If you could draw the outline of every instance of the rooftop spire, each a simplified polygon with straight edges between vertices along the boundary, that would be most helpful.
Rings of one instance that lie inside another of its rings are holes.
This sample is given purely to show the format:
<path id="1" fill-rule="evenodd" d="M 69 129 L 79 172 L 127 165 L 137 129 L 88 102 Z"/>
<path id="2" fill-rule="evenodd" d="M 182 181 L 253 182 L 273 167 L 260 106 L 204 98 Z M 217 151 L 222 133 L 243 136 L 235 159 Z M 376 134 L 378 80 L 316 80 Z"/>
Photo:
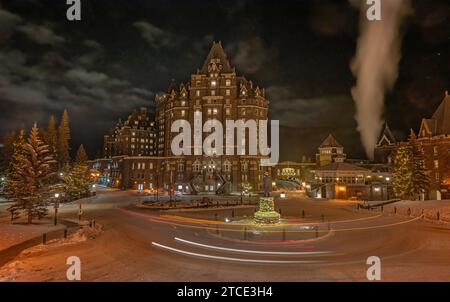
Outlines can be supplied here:
<path id="1" fill-rule="evenodd" d="M 223 72 L 232 72 L 233 70 L 229 62 L 226 54 L 222 46 L 220 41 L 218 42 L 213 42 L 212 46 L 209 53 L 204 62 L 203 66 L 201 70 L 202 73 L 209 73 L 210 70 L 217 68 L 218 71 Z"/>

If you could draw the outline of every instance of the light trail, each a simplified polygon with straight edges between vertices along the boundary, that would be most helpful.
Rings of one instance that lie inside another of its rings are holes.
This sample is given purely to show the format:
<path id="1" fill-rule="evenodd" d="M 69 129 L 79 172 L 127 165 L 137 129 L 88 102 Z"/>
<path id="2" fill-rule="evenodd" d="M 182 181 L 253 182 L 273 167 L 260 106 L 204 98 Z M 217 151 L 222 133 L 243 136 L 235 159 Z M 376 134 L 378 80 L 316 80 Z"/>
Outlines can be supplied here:
<path id="1" fill-rule="evenodd" d="M 252 223 L 227 222 L 218 221 L 186 217 L 174 215 L 162 215 L 160 216 L 162 219 L 166 219 L 174 221 L 194 223 L 202 224 L 221 225 L 247 226 L 257 226 Z M 322 225 L 342 223 L 346 223 L 373 219 L 378 218 L 382 216 L 382 214 L 378 214 L 373 216 L 354 219 L 342 220 L 338 221 L 320 222 L 296 223 L 288 223 L 282 225 L 284 226 L 301 226 L 318 225 Z M 275 225 L 270 225 L 264 226 L 271 228 L 275 227 L 279 227 L 281 225 L 273 224 Z"/>
<path id="2" fill-rule="evenodd" d="M 297 261 L 291 260 L 293 261 L 287 260 L 275 260 L 253 259 L 238 258 L 218 256 L 203 254 L 196 253 L 182 250 L 171 247 L 154 242 L 152 242 L 152 245 L 163 249 L 183 254 L 213 260 L 220 260 L 238 262 L 256 263 L 263 264 L 311 264 L 322 263 L 325 261 L 309 260 L 301 260 Z"/>
<path id="3" fill-rule="evenodd" d="M 212 227 L 192 225 L 186 225 L 172 222 L 168 221 L 163 221 L 149 218 L 149 220 L 154 222 L 161 223 L 184 228 L 188 228 L 197 229 L 218 231 L 235 232 L 251 232 L 251 230 L 221 228 L 217 227 Z M 390 227 L 404 224 L 408 223 L 413 222 L 422 218 L 421 216 L 408 220 L 389 224 L 372 226 L 362 227 L 349 228 L 339 229 L 332 229 L 333 232 L 357 231 L 374 229 Z M 323 233 L 327 233 L 331 230 L 270 230 L 264 230 L 259 232 L 270 233 L 316 233 L 314 232 Z"/>
<path id="4" fill-rule="evenodd" d="M 176 237 L 174 237 L 175 240 L 184 243 L 196 246 L 213 249 L 225 251 L 254 254 L 275 255 L 316 255 L 314 254 L 320 255 L 327 254 L 332 253 L 328 251 L 306 252 L 294 252 L 266 251 L 247 250 L 228 248 L 222 247 L 203 244 L 183 239 Z"/>

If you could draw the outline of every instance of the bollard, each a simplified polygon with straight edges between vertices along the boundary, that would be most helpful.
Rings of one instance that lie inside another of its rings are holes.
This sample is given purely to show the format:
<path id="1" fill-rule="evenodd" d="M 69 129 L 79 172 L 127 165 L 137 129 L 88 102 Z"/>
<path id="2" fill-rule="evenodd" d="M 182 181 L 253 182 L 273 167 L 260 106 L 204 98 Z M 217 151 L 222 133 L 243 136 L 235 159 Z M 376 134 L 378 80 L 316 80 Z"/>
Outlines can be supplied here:
<path id="1" fill-rule="evenodd" d="M 65 229 L 64 230 L 64 237 L 66 240 L 68 233 L 68 232 L 67 228 Z"/>
<path id="2" fill-rule="evenodd" d="M 383 212 L 384 211 L 383 204 L 381 207 L 381 212 Z"/>
<path id="3" fill-rule="evenodd" d="M 247 227 L 244 227 L 244 240 L 247 240 Z"/>
<path id="4" fill-rule="evenodd" d="M 397 212 L 397 209 L 394 205 L 394 214 L 398 213 Z"/>
<path id="5" fill-rule="evenodd" d="M 438 210 L 437 215 L 437 219 L 439 222 L 440 218 L 440 213 Z"/>
<path id="6" fill-rule="evenodd" d="M 235 215 L 235 210 L 233 208 L 232 212 L 232 216 L 234 219 Z"/>
<path id="7" fill-rule="evenodd" d="M 318 228 L 316 225 L 315 232 L 316 230 L 315 235 L 317 239 L 319 236 Z"/>
<path id="8" fill-rule="evenodd" d="M 282 240 L 285 241 L 286 241 L 286 232 L 284 227 L 283 229 L 282 236 Z"/>
<path id="9" fill-rule="evenodd" d="M 47 242 L 47 235 L 45 232 L 43 235 L 43 244 L 45 245 Z"/>
<path id="10" fill-rule="evenodd" d="M 279 210 L 279 214 L 282 215 L 282 213 L 281 208 L 277 209 Z"/>
<path id="11" fill-rule="evenodd" d="M 305 216 L 305 211 L 303 209 L 302 214 L 303 219 Z"/>
<path id="12" fill-rule="evenodd" d="M 408 208 L 407 215 L 410 216 L 411 216 L 411 210 L 412 209 Z"/>

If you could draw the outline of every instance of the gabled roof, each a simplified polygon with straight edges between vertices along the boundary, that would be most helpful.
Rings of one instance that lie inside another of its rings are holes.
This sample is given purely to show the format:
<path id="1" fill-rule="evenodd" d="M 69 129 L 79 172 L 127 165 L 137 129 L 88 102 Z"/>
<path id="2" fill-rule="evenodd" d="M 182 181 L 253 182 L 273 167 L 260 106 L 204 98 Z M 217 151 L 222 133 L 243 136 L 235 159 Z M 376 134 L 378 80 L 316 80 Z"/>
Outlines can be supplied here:
<path id="1" fill-rule="evenodd" d="M 319 147 L 320 148 L 337 147 L 344 147 L 331 135 L 333 134 L 329 134 L 325 140 L 322 143 Z"/>
<path id="2" fill-rule="evenodd" d="M 222 67 L 221 71 L 224 72 L 234 72 L 234 71 L 229 62 L 226 54 L 222 47 L 220 40 L 219 42 L 213 42 L 213 44 L 208 55 L 205 60 L 202 69 L 201 67 L 201 72 L 204 73 L 208 73 L 208 68 L 210 64 L 212 59 L 217 59 L 219 60 Z"/>
<path id="3" fill-rule="evenodd" d="M 389 127 L 387 121 L 384 126 L 383 130 L 380 135 L 378 139 L 378 145 L 383 145 L 386 140 L 387 145 L 388 144 L 398 143 L 391 131 Z"/>
<path id="4" fill-rule="evenodd" d="M 421 125 L 419 133 L 419 137 L 430 135 L 432 136 L 446 134 L 450 134 L 450 97 L 447 90 L 445 96 L 443 100 L 433 115 L 431 119 L 425 119 L 427 118 L 422 119 Z"/>
<path id="5" fill-rule="evenodd" d="M 343 162 L 334 162 L 327 165 L 317 168 L 316 171 L 354 171 L 369 172 L 369 170 L 356 165 L 351 164 Z"/>
<path id="6" fill-rule="evenodd" d="M 450 134 L 450 96 L 446 90 L 445 95 L 445 96 L 443 100 L 435 112 L 432 117 L 436 122 L 436 131 L 435 135 L 448 134 Z"/>

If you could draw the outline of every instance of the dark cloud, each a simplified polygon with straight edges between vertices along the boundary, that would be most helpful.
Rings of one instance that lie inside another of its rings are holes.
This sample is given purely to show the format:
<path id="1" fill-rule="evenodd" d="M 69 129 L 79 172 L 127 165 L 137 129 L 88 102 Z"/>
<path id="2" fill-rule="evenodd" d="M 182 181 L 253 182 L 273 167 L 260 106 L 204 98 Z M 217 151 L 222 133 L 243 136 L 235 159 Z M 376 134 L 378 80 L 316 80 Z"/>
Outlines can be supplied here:
<path id="1" fill-rule="evenodd" d="M 65 1 L 40 0 L 30 1 L 3 0 L 0 10 L 0 132 L 18 127 L 24 121 L 30 126 L 32 121 L 44 124 L 50 114 L 60 115 L 64 107 L 69 109 L 73 134 L 73 148 L 84 142 L 92 156 L 101 146 L 103 134 L 121 117 L 125 117 L 138 106 L 152 107 L 155 92 L 165 90 L 172 79 L 184 83 L 202 64 L 213 40 L 221 40 L 231 62 L 236 68 L 239 75 L 244 75 L 256 85 L 264 87 L 271 102 L 270 117 L 281 121 L 282 159 L 298 160 L 303 154 L 313 156 L 316 148 L 329 132 L 333 133 L 353 157 L 359 157 L 363 154 L 354 119 L 354 105 L 350 97 L 350 90 L 355 81 L 349 69 L 349 62 L 354 55 L 358 29 L 358 11 L 351 7 L 349 1 L 320 0 L 316 1 L 262 1 L 252 0 L 202 1 L 196 0 L 168 1 L 83 0 L 82 22 L 69 22 L 65 20 Z M 450 81 L 448 70 L 450 60 L 448 0 L 412 0 L 415 14 L 407 21 L 398 80 L 392 93 L 387 96 L 385 117 L 394 131 L 400 135 L 420 123 L 420 119 L 433 113 Z"/>
<path id="2" fill-rule="evenodd" d="M 257 37 L 253 37 L 248 39 L 240 41 L 227 47 L 232 52 L 236 52 L 232 59 L 232 61 L 240 71 L 244 73 L 253 74 L 261 70 L 262 67 L 274 61 L 276 53 L 275 49 L 267 49 L 263 42 L 261 38 Z"/>
<path id="3" fill-rule="evenodd" d="M 179 41 L 179 38 L 169 32 L 162 29 L 148 22 L 144 21 L 139 21 L 134 23 L 133 22 L 133 26 L 139 30 L 144 40 L 152 47 L 156 49 L 164 48 L 169 47 L 173 47 L 177 45 Z"/>
<path id="4" fill-rule="evenodd" d="M 22 25 L 17 27 L 17 30 L 25 35 L 29 39 L 39 44 L 44 45 L 55 45 L 63 43 L 65 40 L 65 38 L 61 36 L 56 34 L 52 29 L 47 26 L 38 25 L 34 24 L 28 24 Z"/>
<path id="5" fill-rule="evenodd" d="M 354 30 L 354 23 L 356 23 L 353 12 L 348 10 L 348 5 L 346 2 L 342 2 L 326 0 L 318 0 L 313 2 L 310 15 L 308 18 L 309 25 L 314 32 L 320 35 L 328 36 L 332 36 L 346 34 Z"/>
<path id="6" fill-rule="evenodd" d="M 13 31 L 15 26 L 21 21 L 21 18 L 17 15 L 5 10 L 1 9 L 1 6 L 0 8 L 0 44 L 8 39 L 11 35 Z"/>

